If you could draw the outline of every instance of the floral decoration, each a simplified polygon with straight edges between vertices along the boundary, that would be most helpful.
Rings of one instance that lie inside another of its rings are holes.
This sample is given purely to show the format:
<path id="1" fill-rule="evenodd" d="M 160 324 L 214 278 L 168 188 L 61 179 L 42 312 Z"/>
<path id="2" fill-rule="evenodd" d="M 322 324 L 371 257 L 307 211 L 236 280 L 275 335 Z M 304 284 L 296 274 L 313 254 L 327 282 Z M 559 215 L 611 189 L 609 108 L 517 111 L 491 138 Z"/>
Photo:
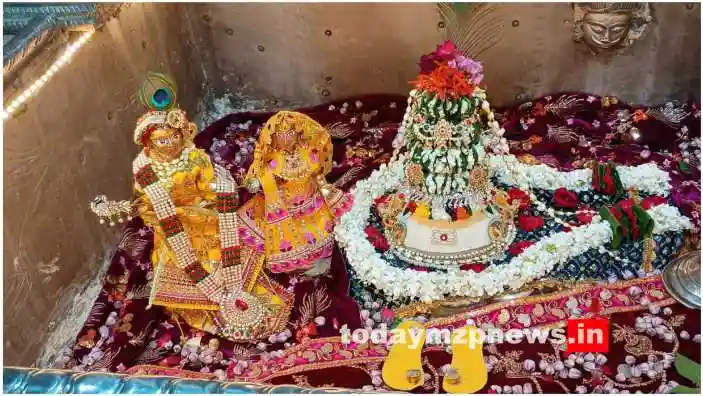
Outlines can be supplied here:
<path id="1" fill-rule="evenodd" d="M 579 192 L 593 189 L 593 169 L 580 169 L 564 172 L 544 164 L 531 165 L 520 162 L 514 155 L 496 155 L 489 157 L 490 168 L 501 183 L 515 186 L 528 187 L 553 191 L 562 187 L 574 192 Z M 623 190 L 635 189 L 644 193 L 653 195 L 668 196 L 671 190 L 670 177 L 668 173 L 660 169 L 653 162 L 635 166 L 617 166 L 616 169 L 623 181 Z"/>
<path id="2" fill-rule="evenodd" d="M 546 276 L 555 266 L 594 248 L 601 247 L 612 240 L 613 232 L 609 223 L 599 217 L 588 224 L 571 228 L 571 232 L 561 232 L 542 238 L 504 265 L 490 266 L 479 273 L 449 268 L 446 272 L 419 272 L 412 269 L 402 269 L 389 265 L 366 238 L 365 228 L 371 206 L 375 199 L 399 185 L 404 176 L 403 160 L 382 166 L 366 179 L 358 182 L 353 192 L 355 204 L 349 212 L 340 218 L 340 222 L 335 231 L 338 242 L 344 247 L 347 259 L 356 276 L 364 283 L 372 285 L 391 299 L 417 299 L 423 301 L 431 301 L 440 299 L 447 295 L 471 297 L 492 296 L 506 290 L 518 289 L 530 281 Z M 689 219 L 681 215 L 676 208 L 668 205 L 659 205 L 647 211 L 654 221 L 653 233 L 685 230 L 693 227 Z"/>
<path id="3" fill-rule="evenodd" d="M 578 207 L 580 202 L 576 193 L 572 192 L 565 188 L 561 187 L 554 191 L 553 203 L 555 207 L 569 209 L 574 209 Z"/>
<path id="4" fill-rule="evenodd" d="M 543 217 L 537 216 L 521 215 L 518 219 L 518 225 L 520 229 L 526 232 L 531 232 L 540 228 L 544 226 L 545 222 Z"/>

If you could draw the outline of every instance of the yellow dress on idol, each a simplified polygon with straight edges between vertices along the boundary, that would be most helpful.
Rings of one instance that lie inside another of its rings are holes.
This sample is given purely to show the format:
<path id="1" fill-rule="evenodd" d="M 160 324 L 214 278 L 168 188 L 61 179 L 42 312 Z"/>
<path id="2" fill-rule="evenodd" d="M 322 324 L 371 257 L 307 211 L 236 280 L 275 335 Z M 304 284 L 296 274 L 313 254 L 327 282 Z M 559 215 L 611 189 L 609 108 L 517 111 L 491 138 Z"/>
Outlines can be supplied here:
<path id="1" fill-rule="evenodd" d="M 351 206 L 351 198 L 326 181 L 324 176 L 330 171 L 332 164 L 332 145 L 329 133 L 318 123 L 306 115 L 295 112 L 282 111 L 272 116 L 261 130 L 251 166 L 244 181 L 250 188 L 261 192 L 237 210 L 241 220 L 239 237 L 242 245 L 250 247 L 260 255 L 259 260 L 265 260 L 266 267 L 273 273 L 304 272 L 311 276 L 325 272 L 329 266 L 334 243 L 333 230 L 336 218 Z"/>
<path id="2" fill-rule="evenodd" d="M 259 267 L 246 264 L 242 257 L 241 246 L 238 239 L 238 187 L 229 172 L 220 166 L 212 164 L 207 154 L 192 143 L 197 128 L 188 120 L 184 111 L 175 107 L 175 86 L 160 74 L 149 75 L 140 93 L 150 111 L 138 119 L 133 141 L 142 148 L 132 164 L 137 199 L 133 201 L 110 202 L 100 195 L 91 205 L 91 209 L 102 219 L 110 219 L 123 213 L 139 215 L 154 231 L 153 266 L 149 304 L 164 307 L 195 328 L 237 341 L 252 341 L 282 331 L 288 322 L 293 296 L 261 272 Z M 152 92 L 147 94 L 143 91 L 152 88 Z"/>

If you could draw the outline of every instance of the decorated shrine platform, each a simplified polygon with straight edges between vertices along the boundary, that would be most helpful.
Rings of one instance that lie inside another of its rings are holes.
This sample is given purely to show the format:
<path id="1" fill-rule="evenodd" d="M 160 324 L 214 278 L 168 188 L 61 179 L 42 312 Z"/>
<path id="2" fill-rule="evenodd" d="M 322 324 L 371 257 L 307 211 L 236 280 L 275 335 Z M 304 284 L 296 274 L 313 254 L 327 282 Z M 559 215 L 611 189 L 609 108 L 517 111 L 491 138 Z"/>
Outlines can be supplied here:
<path id="1" fill-rule="evenodd" d="M 476 300 L 456 312 L 437 314 L 436 307 L 411 298 L 388 300 L 354 269 L 338 246 L 335 250 L 330 275 L 316 278 L 276 275 L 276 280 L 296 294 L 288 330 L 255 344 L 237 344 L 190 329 L 158 307 L 147 309 L 151 268 L 152 233 L 138 218 L 126 225 L 101 292 L 72 349 L 56 361 L 56 367 L 86 372 L 102 371 L 136 375 L 153 375 L 278 385 L 344 388 L 374 391 L 386 390 L 379 373 L 387 351 L 385 345 L 344 345 L 339 337 L 340 330 L 394 325 L 402 317 L 424 317 L 428 326 L 454 328 L 470 320 L 503 328 L 563 327 L 568 317 L 607 316 L 611 322 L 611 350 L 606 354 L 567 356 L 549 344 L 485 346 L 491 374 L 485 392 L 608 392 L 612 389 L 647 392 L 668 390 L 677 383 L 694 386 L 678 374 L 672 364 L 677 352 L 700 362 L 700 313 L 680 305 L 668 296 L 657 273 L 700 228 L 700 110 L 696 103 L 668 103 L 656 106 L 630 106 L 614 98 L 578 93 L 558 93 L 494 111 L 505 131 L 514 160 L 542 176 L 543 185 L 535 190 L 541 201 L 551 204 L 564 201 L 570 206 L 613 204 L 605 195 L 592 192 L 583 173 L 591 169 L 591 160 L 623 167 L 622 183 L 642 189 L 642 199 L 677 208 L 693 227 L 685 233 L 678 227 L 654 229 L 656 255 L 651 273 L 642 270 L 642 242 L 625 240 L 614 253 L 603 252 L 595 245 L 547 273 L 552 282 L 551 292 L 507 301 Z M 405 96 L 378 95 L 347 99 L 301 110 L 328 128 L 334 140 L 334 165 L 328 179 L 347 191 L 391 159 L 393 141 L 404 112 Z M 228 168 L 240 182 L 250 163 L 258 128 L 270 117 L 269 113 L 236 113 L 215 122 L 199 134 L 195 142 L 209 153 L 214 162 Z M 491 265 L 506 265 L 534 242 L 586 225 L 574 214 L 565 217 L 571 224 L 557 224 L 534 208 L 529 208 L 516 241 L 498 263 L 467 263 L 459 271 L 484 272 Z M 422 354 L 427 386 L 418 392 L 441 392 L 442 369 L 452 359 L 443 346 L 428 346 Z M 382 229 L 366 229 L 366 236 L 380 255 L 384 251 Z M 431 271 L 389 259 L 395 269 L 425 274 Z M 643 324 L 654 321 L 661 329 L 653 333 Z M 373 214 L 369 212 L 369 226 L 374 226 Z"/>

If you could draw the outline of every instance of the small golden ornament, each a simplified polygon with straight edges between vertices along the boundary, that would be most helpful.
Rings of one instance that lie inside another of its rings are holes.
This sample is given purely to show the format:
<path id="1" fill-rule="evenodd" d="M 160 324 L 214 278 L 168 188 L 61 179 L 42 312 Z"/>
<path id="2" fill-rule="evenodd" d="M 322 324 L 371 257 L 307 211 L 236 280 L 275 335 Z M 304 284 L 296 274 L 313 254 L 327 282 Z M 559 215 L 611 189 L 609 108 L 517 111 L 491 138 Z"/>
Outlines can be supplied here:
<path id="1" fill-rule="evenodd" d="M 166 122 L 169 127 L 176 129 L 181 129 L 185 126 L 187 121 L 186 116 L 184 111 L 179 109 L 168 112 Z"/>
<path id="2" fill-rule="evenodd" d="M 536 157 L 530 154 L 523 154 L 518 157 L 518 160 L 522 163 L 529 165 L 536 165 L 541 163 Z"/>
<path id="3" fill-rule="evenodd" d="M 469 184 L 470 188 L 474 191 L 484 191 L 488 183 L 488 176 L 487 172 L 485 168 L 481 166 L 477 166 L 472 169 L 469 174 Z"/>
<path id="4" fill-rule="evenodd" d="M 443 119 L 438 122 L 435 126 L 433 133 L 433 137 L 435 140 L 435 147 L 445 147 L 447 143 L 453 135 L 452 129 L 452 125 L 447 121 Z"/>
<path id="5" fill-rule="evenodd" d="M 406 172 L 405 172 L 407 180 L 410 184 L 418 186 L 424 184 L 424 173 L 420 164 L 414 163 L 410 163 L 406 168 Z"/>

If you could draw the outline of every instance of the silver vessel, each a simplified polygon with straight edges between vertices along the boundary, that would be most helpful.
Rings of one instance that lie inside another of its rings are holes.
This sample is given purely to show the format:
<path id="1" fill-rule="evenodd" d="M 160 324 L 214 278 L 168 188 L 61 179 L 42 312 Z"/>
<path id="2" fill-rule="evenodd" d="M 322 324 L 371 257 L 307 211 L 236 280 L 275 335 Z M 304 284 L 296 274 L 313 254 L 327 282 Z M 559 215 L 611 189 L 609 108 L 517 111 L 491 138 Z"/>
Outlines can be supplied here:
<path id="1" fill-rule="evenodd" d="M 697 309 L 701 309 L 701 253 L 700 248 L 698 245 L 695 250 L 686 251 L 675 258 L 666 266 L 663 272 L 663 281 L 666 288 L 670 295 L 683 305 L 690 308 Z"/>

